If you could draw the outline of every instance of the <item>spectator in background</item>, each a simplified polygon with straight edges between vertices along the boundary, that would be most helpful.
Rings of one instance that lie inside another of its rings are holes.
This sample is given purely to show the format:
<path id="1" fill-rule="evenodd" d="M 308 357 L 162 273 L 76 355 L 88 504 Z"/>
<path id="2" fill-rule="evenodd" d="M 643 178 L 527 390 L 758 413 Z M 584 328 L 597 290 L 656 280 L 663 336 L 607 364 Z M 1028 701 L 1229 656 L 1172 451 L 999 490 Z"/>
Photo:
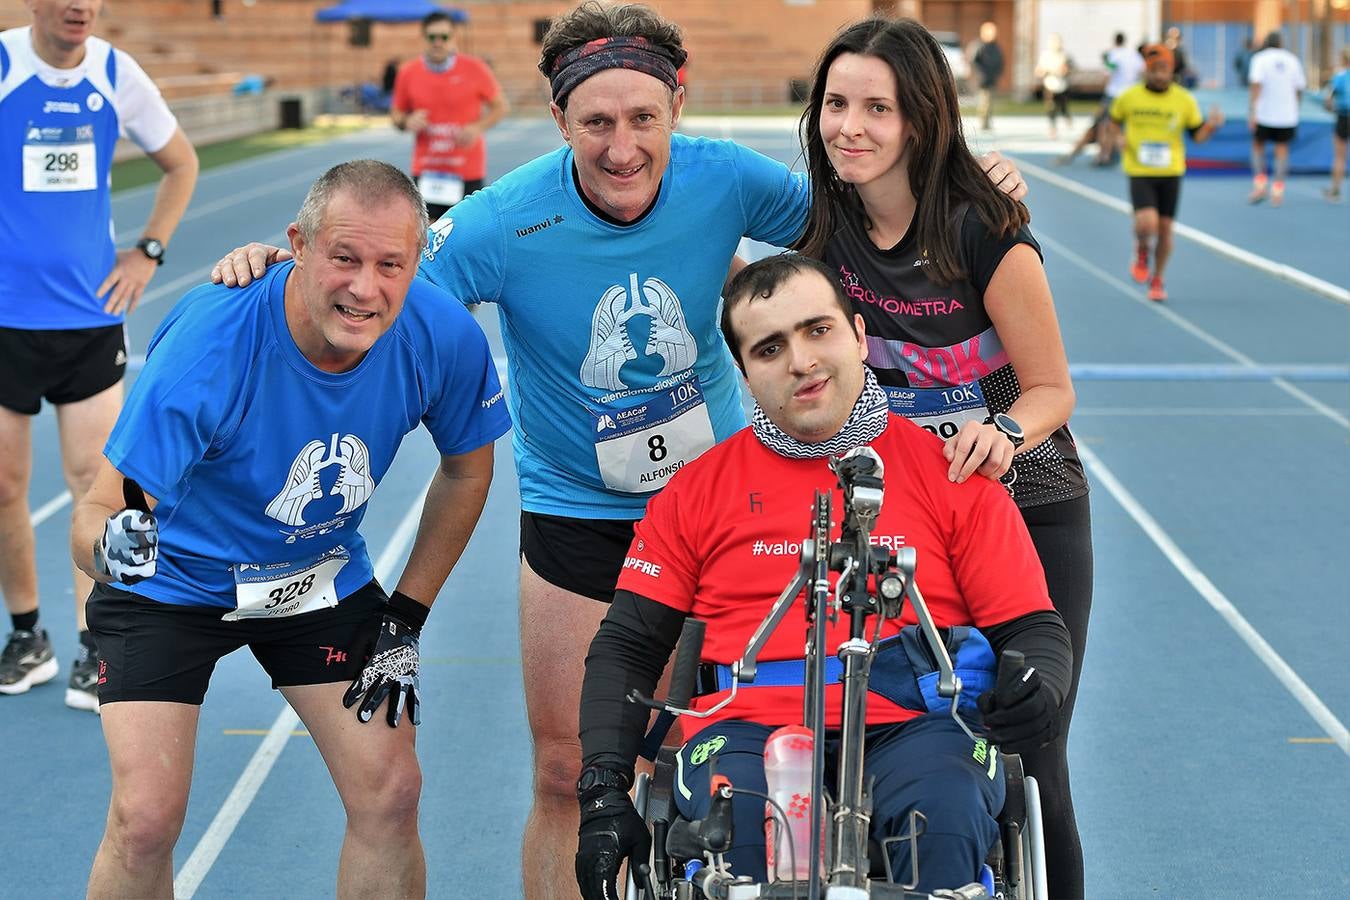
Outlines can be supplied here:
<path id="1" fill-rule="evenodd" d="M 448 13 L 432 12 L 422 20 L 422 31 L 427 45 L 422 55 L 404 64 L 397 73 L 390 113 L 394 126 L 416 135 L 411 170 L 425 201 L 433 223 L 464 197 L 483 187 L 486 169 L 485 133 L 508 112 L 508 104 L 493 74 L 482 60 L 457 51 L 457 28 Z"/>
<path id="2" fill-rule="evenodd" d="M 1265 38 L 1262 49 L 1253 55 L 1249 73 L 1249 93 L 1250 103 L 1248 123 L 1252 135 L 1251 162 L 1253 174 L 1253 188 L 1247 200 L 1254 205 L 1269 197 L 1273 207 L 1282 203 L 1288 169 L 1289 147 L 1297 132 L 1302 91 L 1306 88 L 1306 78 L 1299 58 L 1282 46 L 1283 40 L 1279 31 L 1272 31 Z M 1274 181 L 1269 181 L 1266 170 L 1266 142 L 1274 144 Z"/>
<path id="3" fill-rule="evenodd" d="M 1119 150 L 1120 134 L 1109 114 L 1113 100 L 1126 89 L 1138 81 L 1144 70 L 1144 60 L 1137 50 L 1127 46 L 1124 33 L 1116 32 L 1113 47 L 1103 53 L 1103 61 L 1110 74 L 1103 93 L 1102 103 L 1092 123 L 1079 139 L 1069 153 L 1055 161 L 1060 165 L 1067 165 L 1090 143 L 1096 143 L 1099 149 L 1093 165 L 1102 167 L 1114 164 Z"/>
<path id="4" fill-rule="evenodd" d="M 1061 36 L 1057 33 L 1049 35 L 1047 48 L 1042 51 L 1035 69 L 1035 74 L 1041 81 L 1046 110 L 1050 123 L 1049 135 L 1053 139 L 1058 136 L 1057 119 L 1062 115 L 1067 126 L 1071 126 L 1072 122 L 1068 107 L 1068 76 L 1070 69 L 1070 62 L 1064 50 Z"/>
<path id="5" fill-rule="evenodd" d="M 1005 66 L 1005 60 L 1003 52 L 997 41 L 997 28 L 994 22 L 986 21 L 981 26 L 979 43 L 972 57 L 972 67 L 978 76 L 978 104 L 977 109 L 982 131 L 991 131 L 992 97 Z"/>
<path id="6" fill-rule="evenodd" d="M 1325 107 L 1335 115 L 1333 138 L 1333 161 L 1331 171 L 1331 184 L 1322 192 L 1330 202 L 1339 202 L 1341 198 L 1341 186 L 1346 171 L 1347 143 L 1350 139 L 1350 45 L 1342 47 L 1340 54 L 1340 67 L 1329 83 L 1324 100 Z"/>
<path id="7" fill-rule="evenodd" d="M 1244 41 L 1242 46 L 1234 56 L 1233 64 L 1240 86 L 1246 89 L 1249 85 L 1249 71 L 1251 59 L 1254 52 L 1252 39 L 1248 37 Z"/>
<path id="8" fill-rule="evenodd" d="M 1174 79 L 1179 85 L 1188 89 L 1193 89 L 1198 81 L 1198 77 L 1194 70 L 1189 66 L 1188 57 L 1182 46 L 1183 42 L 1183 36 L 1179 27 L 1173 26 L 1166 30 L 1164 44 L 1170 49 L 1175 60 Z"/>

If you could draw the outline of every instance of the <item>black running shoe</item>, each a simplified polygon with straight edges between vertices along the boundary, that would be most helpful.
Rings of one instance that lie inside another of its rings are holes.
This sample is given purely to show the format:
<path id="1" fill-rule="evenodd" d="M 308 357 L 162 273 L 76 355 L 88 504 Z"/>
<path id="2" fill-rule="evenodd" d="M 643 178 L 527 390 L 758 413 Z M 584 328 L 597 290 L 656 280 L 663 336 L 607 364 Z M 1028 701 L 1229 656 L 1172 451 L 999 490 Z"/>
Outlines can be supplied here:
<path id="1" fill-rule="evenodd" d="M 25 693 L 32 687 L 52 680 L 59 673 L 59 666 L 54 656 L 50 640 L 44 628 L 38 627 L 32 631 L 16 630 L 11 633 L 4 648 L 0 653 L 0 694 L 11 695 Z"/>
<path id="2" fill-rule="evenodd" d="M 86 647 L 81 646 L 79 656 L 72 666 L 65 698 L 66 705 L 71 708 L 99 713 L 99 705 L 97 690 L 99 664 L 96 655 L 90 653 Z"/>

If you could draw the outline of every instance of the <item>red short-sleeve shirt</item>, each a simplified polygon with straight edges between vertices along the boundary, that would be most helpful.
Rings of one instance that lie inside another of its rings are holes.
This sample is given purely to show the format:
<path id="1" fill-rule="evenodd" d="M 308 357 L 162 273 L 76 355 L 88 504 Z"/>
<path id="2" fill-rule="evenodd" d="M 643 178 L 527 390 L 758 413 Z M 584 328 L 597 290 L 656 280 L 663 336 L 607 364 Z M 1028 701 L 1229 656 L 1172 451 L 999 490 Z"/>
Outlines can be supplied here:
<path id="1" fill-rule="evenodd" d="M 740 656 L 752 634 L 799 566 L 800 543 L 808 534 L 815 490 L 833 490 L 835 528 L 842 519 L 842 496 L 824 459 L 793 460 L 769 450 L 746 428 L 683 468 L 648 506 L 645 518 L 639 522 L 617 585 L 708 622 L 703 661 L 728 664 Z M 937 625 L 996 625 L 1035 611 L 1052 609 L 1042 568 L 1018 508 L 1000 484 L 976 475 L 961 485 L 949 482 L 940 439 L 894 414 L 885 430 L 872 445 L 885 463 L 885 496 L 872 541 L 894 548 L 909 546 L 917 549 L 916 581 Z M 741 718 L 775 725 L 801 722 L 801 688 L 752 687 L 712 719 Z M 760 660 L 802 659 L 806 636 L 804 606 L 799 599 L 764 647 Z M 897 722 L 920 715 L 869 694 L 868 723 Z M 834 684 L 827 689 L 827 727 L 839 727 L 842 688 Z M 828 636 L 831 651 L 847 638 L 847 618 L 841 617 Z M 704 710 L 725 695 L 716 693 L 694 701 Z M 917 621 L 908 602 L 901 625 Z M 887 621 L 882 634 L 894 634 L 900 626 Z"/>
<path id="2" fill-rule="evenodd" d="M 460 126 L 478 121 L 482 116 L 482 105 L 498 97 L 500 88 L 490 69 L 478 58 L 458 53 L 451 68 L 443 72 L 431 72 L 421 56 L 408 61 L 400 67 L 395 83 L 392 107 L 407 114 L 419 109 L 427 110 L 429 125 L 416 136 L 412 165 L 413 174 L 418 177 L 425 171 L 455 174 L 467 181 L 485 178 L 486 166 L 485 144 L 481 136 L 465 147 L 455 146 L 455 135 Z"/>

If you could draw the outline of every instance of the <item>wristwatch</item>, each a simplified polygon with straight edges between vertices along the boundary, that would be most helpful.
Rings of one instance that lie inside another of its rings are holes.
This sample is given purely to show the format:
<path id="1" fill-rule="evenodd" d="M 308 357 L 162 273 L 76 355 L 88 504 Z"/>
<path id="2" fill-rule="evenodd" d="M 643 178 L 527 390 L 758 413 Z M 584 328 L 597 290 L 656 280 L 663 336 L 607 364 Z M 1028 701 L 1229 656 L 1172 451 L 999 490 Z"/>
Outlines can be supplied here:
<path id="1" fill-rule="evenodd" d="M 621 773 L 607 768 L 593 766 L 583 769 L 577 783 L 577 793 L 579 797 L 598 785 L 608 787 L 626 793 L 629 787 L 627 778 Z"/>
<path id="2" fill-rule="evenodd" d="M 1004 413 L 996 413 L 986 419 L 984 424 L 991 424 L 1009 439 L 1015 449 L 1020 448 L 1025 442 L 1025 436 L 1022 428 L 1012 417 Z"/>
<path id="3" fill-rule="evenodd" d="M 162 265 L 164 261 L 164 245 L 156 238 L 145 237 L 136 243 L 136 247 L 148 258 L 155 261 L 158 265 Z"/>

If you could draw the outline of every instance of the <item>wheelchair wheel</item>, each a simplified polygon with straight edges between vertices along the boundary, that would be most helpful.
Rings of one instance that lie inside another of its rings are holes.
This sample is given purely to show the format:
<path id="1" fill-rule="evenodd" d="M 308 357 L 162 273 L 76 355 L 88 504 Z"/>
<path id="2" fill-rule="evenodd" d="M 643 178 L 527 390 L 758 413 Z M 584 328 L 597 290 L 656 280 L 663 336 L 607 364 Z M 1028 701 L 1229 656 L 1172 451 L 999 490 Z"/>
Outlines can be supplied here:
<path id="1" fill-rule="evenodd" d="M 1042 811 L 1038 787 L 1035 777 L 1028 775 L 1025 779 L 1025 794 L 1026 816 L 1023 845 L 1023 870 L 1026 875 L 1027 896 L 1032 900 L 1048 900 L 1048 885 L 1045 852 Z"/>

